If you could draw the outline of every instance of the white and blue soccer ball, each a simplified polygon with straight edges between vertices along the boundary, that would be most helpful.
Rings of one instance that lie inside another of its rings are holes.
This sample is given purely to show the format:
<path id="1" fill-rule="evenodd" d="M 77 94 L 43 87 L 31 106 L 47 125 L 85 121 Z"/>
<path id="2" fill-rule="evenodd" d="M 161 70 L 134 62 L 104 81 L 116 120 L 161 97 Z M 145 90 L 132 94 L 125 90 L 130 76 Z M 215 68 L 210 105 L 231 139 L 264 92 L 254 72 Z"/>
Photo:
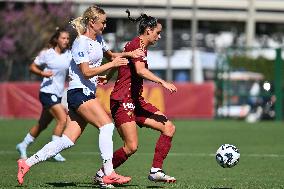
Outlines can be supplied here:
<path id="1" fill-rule="evenodd" d="M 230 144 L 224 144 L 220 146 L 216 153 L 216 160 L 219 165 L 224 168 L 229 168 L 233 167 L 238 164 L 240 157 L 240 153 L 239 149 L 235 146 Z"/>

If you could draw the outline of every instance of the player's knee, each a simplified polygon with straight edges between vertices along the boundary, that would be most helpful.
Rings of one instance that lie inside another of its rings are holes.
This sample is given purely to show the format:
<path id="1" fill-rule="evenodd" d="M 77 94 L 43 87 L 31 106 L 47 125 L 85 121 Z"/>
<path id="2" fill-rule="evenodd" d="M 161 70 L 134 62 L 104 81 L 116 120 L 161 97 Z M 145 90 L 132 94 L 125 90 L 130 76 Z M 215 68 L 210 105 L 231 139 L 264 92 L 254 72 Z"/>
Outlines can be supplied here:
<path id="1" fill-rule="evenodd" d="M 170 122 L 166 123 L 165 134 L 169 136 L 173 136 L 175 134 L 175 130 L 176 130 L 175 126 L 172 122 L 168 121 Z"/>
<path id="2" fill-rule="evenodd" d="M 130 144 L 126 145 L 126 153 L 127 155 L 131 155 L 135 153 L 137 151 L 138 147 L 138 145 L 136 144 Z"/>

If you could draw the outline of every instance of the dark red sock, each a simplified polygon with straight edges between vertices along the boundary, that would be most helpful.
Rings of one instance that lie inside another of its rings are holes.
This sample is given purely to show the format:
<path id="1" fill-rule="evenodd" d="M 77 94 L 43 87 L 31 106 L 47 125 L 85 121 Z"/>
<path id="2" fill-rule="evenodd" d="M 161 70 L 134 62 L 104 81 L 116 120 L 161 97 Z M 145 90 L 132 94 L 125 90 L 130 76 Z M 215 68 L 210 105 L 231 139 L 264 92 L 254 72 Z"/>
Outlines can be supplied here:
<path id="1" fill-rule="evenodd" d="M 172 137 L 171 137 L 161 134 L 156 144 L 154 157 L 152 165 L 152 167 L 159 168 L 163 169 L 162 168 L 164 159 L 165 159 L 171 147 L 171 145 Z"/>
<path id="2" fill-rule="evenodd" d="M 114 169 L 118 167 L 125 162 L 128 158 L 127 154 L 125 152 L 122 147 L 121 148 L 115 151 L 113 155 L 113 161 L 112 159 L 113 165 L 113 167 Z"/>

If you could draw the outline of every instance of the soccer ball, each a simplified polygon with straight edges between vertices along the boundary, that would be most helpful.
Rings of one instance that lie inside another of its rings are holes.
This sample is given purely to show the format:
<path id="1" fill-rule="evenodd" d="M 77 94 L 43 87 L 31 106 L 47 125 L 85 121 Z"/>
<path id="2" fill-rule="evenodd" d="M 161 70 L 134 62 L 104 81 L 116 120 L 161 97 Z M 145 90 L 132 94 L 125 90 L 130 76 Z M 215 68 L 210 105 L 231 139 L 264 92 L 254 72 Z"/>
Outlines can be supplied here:
<path id="1" fill-rule="evenodd" d="M 229 168 L 233 167 L 238 164 L 240 156 L 240 154 L 239 150 L 236 146 L 229 144 L 224 144 L 220 146 L 216 153 L 216 160 L 218 164 L 224 168 Z"/>

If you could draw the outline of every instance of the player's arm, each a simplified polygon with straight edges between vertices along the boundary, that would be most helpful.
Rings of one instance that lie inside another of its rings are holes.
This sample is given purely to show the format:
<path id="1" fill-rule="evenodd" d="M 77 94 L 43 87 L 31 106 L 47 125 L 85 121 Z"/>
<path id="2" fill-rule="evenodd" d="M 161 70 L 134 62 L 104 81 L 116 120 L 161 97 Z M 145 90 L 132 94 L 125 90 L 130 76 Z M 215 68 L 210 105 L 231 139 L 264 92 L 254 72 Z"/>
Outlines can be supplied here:
<path id="1" fill-rule="evenodd" d="M 126 52 L 124 51 L 120 53 L 115 53 L 109 50 L 108 49 L 105 53 L 104 51 L 104 57 L 111 61 L 112 60 L 117 57 L 136 58 L 140 57 L 145 55 L 142 49 L 135 49 L 137 50 Z M 104 76 L 100 76 L 99 79 L 99 83 L 101 84 L 105 84 L 112 78 L 114 74 L 117 70 L 117 68 L 113 68 Z"/>
<path id="2" fill-rule="evenodd" d="M 145 67 L 145 63 L 140 61 L 136 61 L 138 62 L 135 62 L 135 66 L 137 74 L 142 77 L 149 80 L 160 84 L 165 88 L 169 90 L 171 92 L 176 92 L 177 90 L 177 88 L 171 83 L 169 83 L 160 78 L 154 74 L 148 69 Z"/>
<path id="3" fill-rule="evenodd" d="M 126 52 L 124 51 L 119 53 L 115 53 L 109 50 L 104 53 L 104 56 L 110 60 L 112 60 L 117 57 L 133 58 L 137 58 L 142 56 L 146 56 L 145 55 L 142 49 L 135 49 L 137 50 Z"/>
<path id="4" fill-rule="evenodd" d="M 42 77 L 51 77 L 53 75 L 52 71 L 44 71 L 41 69 L 40 68 L 34 61 L 29 67 L 29 70 L 33 73 Z"/>
<path id="5" fill-rule="evenodd" d="M 79 67 L 83 75 L 86 79 L 88 79 L 95 76 L 100 74 L 112 68 L 121 66 L 126 65 L 128 64 L 128 60 L 126 58 L 116 57 L 116 58 L 112 60 L 112 61 L 98 67 L 89 68 L 89 62 L 84 62 L 79 64 Z"/>

